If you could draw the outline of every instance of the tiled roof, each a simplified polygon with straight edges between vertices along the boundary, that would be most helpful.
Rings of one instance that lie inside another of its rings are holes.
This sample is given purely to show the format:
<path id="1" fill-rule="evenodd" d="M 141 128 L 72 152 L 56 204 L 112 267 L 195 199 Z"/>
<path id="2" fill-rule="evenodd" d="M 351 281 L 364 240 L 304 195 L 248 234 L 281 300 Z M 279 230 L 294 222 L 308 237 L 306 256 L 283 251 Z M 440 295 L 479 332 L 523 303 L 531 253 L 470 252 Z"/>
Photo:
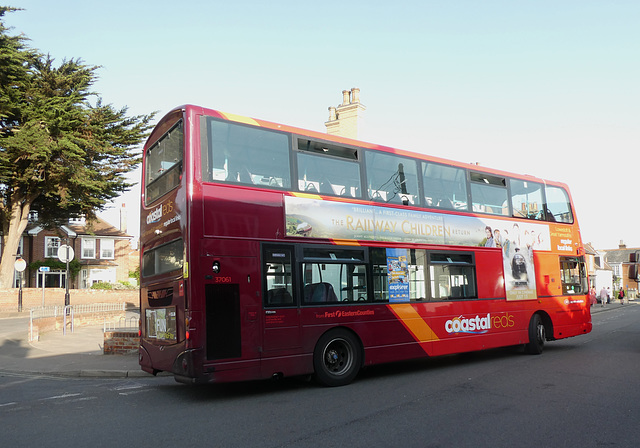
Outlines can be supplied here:
<path id="1" fill-rule="evenodd" d="M 605 259 L 608 264 L 628 263 L 630 254 L 637 252 L 640 252 L 640 248 L 628 248 L 624 249 L 617 249 L 604 251 L 606 252 Z"/>
<path id="2" fill-rule="evenodd" d="M 100 218 L 98 216 L 95 221 L 89 222 L 84 225 L 79 224 L 74 222 L 67 225 L 68 227 L 79 235 L 87 235 L 106 236 L 113 237 L 132 238 L 132 236 L 124 232 Z"/>
<path id="3" fill-rule="evenodd" d="M 66 224 L 63 226 L 74 232 L 79 236 L 89 235 L 92 236 L 101 236 L 119 238 L 126 238 L 130 239 L 134 237 L 124 232 L 97 216 L 94 221 L 88 222 L 83 222 L 75 221 Z M 26 228 L 25 232 L 33 231 L 37 234 L 42 228 L 36 223 L 32 223 Z"/>

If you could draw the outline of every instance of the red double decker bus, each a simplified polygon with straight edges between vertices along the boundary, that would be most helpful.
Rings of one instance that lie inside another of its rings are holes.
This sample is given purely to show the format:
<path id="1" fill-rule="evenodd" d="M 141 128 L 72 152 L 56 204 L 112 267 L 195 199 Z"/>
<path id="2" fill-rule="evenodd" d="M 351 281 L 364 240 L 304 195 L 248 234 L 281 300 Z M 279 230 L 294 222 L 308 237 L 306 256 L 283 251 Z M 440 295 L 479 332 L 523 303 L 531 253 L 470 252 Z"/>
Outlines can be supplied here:
<path id="1" fill-rule="evenodd" d="M 159 122 L 144 148 L 141 230 L 141 329 L 140 366 L 148 372 L 170 371 L 180 382 L 223 382 L 311 374 L 323 385 L 336 386 L 351 382 L 363 366 L 520 344 L 533 354 L 542 353 L 544 342 L 589 333 L 592 327 L 581 238 L 569 191 L 563 184 L 389 148 L 189 105 L 171 111 Z"/>

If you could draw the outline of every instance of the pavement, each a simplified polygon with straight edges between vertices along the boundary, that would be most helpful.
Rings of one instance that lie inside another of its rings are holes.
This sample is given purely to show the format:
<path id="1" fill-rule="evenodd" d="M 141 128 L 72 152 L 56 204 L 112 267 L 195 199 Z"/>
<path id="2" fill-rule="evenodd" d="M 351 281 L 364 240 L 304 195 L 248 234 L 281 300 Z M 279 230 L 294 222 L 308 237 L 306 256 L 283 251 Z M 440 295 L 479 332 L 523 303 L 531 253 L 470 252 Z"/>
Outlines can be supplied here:
<path id="1" fill-rule="evenodd" d="M 73 332 L 52 331 L 41 334 L 38 341 L 28 342 L 29 318 L 23 313 L 12 313 L 5 317 L 0 316 L 0 374 L 26 374 L 71 377 L 91 377 L 114 378 L 148 377 L 152 376 L 139 368 L 137 353 L 127 355 L 103 354 L 103 326 L 95 326 L 75 327 Z M 618 300 L 603 307 L 599 303 L 591 307 L 592 314 L 610 311 L 624 307 L 638 305 L 638 302 L 632 302 L 621 305 Z"/>
<path id="2" fill-rule="evenodd" d="M 114 354 L 103 355 L 103 326 L 75 326 L 74 331 L 67 330 L 65 335 L 61 330 L 42 333 L 38 341 L 28 342 L 29 317 L 23 317 L 24 313 L 20 313 L 20 317 L 0 318 L 0 374 L 25 374 L 72 377 L 98 377 L 115 378 L 148 377 L 152 376 L 140 369 L 137 353 L 124 355 Z"/>

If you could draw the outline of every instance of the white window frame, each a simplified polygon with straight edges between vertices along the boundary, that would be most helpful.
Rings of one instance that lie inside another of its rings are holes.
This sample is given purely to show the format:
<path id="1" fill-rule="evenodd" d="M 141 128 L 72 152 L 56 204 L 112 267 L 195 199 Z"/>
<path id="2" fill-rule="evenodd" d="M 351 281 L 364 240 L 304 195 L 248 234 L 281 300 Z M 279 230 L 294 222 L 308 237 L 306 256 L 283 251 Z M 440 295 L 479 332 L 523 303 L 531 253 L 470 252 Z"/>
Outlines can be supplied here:
<path id="1" fill-rule="evenodd" d="M 81 259 L 96 259 L 96 238 L 82 238 L 81 243 Z M 86 251 L 92 251 L 90 255 L 85 254 Z M 91 242 L 91 244 L 88 243 Z"/>
<path id="2" fill-rule="evenodd" d="M 612 267 L 614 275 L 618 276 L 619 278 L 621 275 L 621 265 L 617 264 L 613 264 Z"/>
<path id="3" fill-rule="evenodd" d="M 109 238 L 100 238 L 100 259 L 115 259 L 115 239 Z M 107 254 L 109 253 L 105 251 L 110 251 L 110 256 Z"/>
<path id="4" fill-rule="evenodd" d="M 45 236 L 44 255 L 45 258 L 57 258 L 58 247 L 59 248 L 61 244 L 61 240 L 59 237 Z"/>
<path id="5" fill-rule="evenodd" d="M 80 272 L 80 289 L 85 289 L 89 288 L 88 281 L 89 274 L 87 269 L 82 269 Z"/>

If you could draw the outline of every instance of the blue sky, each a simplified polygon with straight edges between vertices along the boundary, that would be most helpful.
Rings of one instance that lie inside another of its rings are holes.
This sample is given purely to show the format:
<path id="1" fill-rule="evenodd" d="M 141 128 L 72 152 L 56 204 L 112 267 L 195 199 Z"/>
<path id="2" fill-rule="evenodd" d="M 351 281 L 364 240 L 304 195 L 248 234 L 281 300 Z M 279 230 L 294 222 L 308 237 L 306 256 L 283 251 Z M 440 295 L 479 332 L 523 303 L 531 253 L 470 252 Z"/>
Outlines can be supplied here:
<path id="1" fill-rule="evenodd" d="M 5 23 L 31 39 L 31 46 L 56 58 L 82 58 L 86 63 L 101 66 L 95 89 L 106 102 L 118 107 L 128 106 L 131 115 L 158 111 L 158 118 L 175 106 L 187 103 L 324 132 L 329 106 L 336 106 L 342 101 L 341 90 L 359 86 L 366 111 L 360 138 L 366 141 L 569 183 L 585 242 L 593 242 L 598 249 L 615 248 L 622 239 L 630 246 L 639 246 L 640 120 L 640 1 L 545 0 L 339 1 L 308 2 L 296 1 L 127 1 L 15 0 L 5 4 L 25 9 L 5 16 Z M 130 232 L 136 234 L 138 188 L 117 201 L 128 203 Z M 117 225 L 113 210 L 102 216 Z"/>

